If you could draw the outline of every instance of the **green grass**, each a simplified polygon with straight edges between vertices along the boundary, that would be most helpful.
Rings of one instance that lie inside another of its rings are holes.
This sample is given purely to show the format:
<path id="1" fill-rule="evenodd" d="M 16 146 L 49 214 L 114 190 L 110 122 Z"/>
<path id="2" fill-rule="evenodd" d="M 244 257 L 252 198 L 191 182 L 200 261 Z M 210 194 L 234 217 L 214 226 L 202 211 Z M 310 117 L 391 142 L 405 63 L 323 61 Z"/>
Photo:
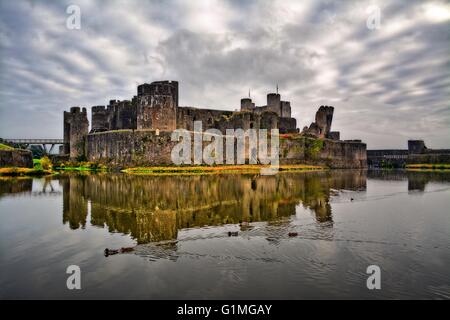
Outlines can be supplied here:
<path id="1" fill-rule="evenodd" d="M 0 143 L 0 150 L 14 150 L 14 148 L 10 146 L 3 144 Z"/>
<path id="2" fill-rule="evenodd" d="M 437 170 L 442 171 L 450 171 L 450 164 L 444 164 L 446 163 L 440 164 L 429 164 L 426 163 L 422 164 L 410 164 L 406 165 L 406 169 L 412 171 L 433 171 Z"/>
<path id="3" fill-rule="evenodd" d="M 41 159 L 33 159 L 33 165 L 34 169 L 39 170 L 43 170 L 41 163 Z"/>
<path id="4" fill-rule="evenodd" d="M 104 165 L 91 162 L 68 162 L 66 163 L 61 163 L 54 166 L 55 171 L 56 170 L 73 171 L 105 171 L 109 169 Z"/>
<path id="5" fill-rule="evenodd" d="M 10 167 L 9 167 L 5 168 L 0 168 L 0 176 L 7 176 L 11 177 L 22 176 L 39 176 L 48 175 L 54 173 L 50 170 L 41 170 L 33 168 Z"/>
<path id="6" fill-rule="evenodd" d="M 121 171 L 130 174 L 157 175 L 197 175 L 220 174 L 259 174 L 263 168 L 270 168 L 269 166 L 261 165 L 221 165 L 219 166 L 169 166 L 165 167 L 161 166 L 149 167 L 141 167 L 129 168 Z M 316 171 L 328 169 L 322 166 L 304 165 L 279 165 L 279 172 Z"/>

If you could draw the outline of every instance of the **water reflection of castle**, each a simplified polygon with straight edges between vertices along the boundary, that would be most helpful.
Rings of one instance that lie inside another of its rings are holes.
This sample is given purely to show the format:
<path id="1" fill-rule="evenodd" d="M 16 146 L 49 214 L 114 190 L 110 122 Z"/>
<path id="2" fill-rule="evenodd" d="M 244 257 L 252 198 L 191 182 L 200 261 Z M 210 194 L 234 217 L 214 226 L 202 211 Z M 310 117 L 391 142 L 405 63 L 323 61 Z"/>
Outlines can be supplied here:
<path id="1" fill-rule="evenodd" d="M 237 175 L 163 177 L 152 177 L 121 175 L 63 175 L 41 179 L 36 187 L 33 179 L 24 178 L 0 179 L 0 198 L 8 196 L 60 196 L 60 187 L 56 186 L 59 182 L 63 190 L 63 223 L 68 223 L 71 229 L 83 228 L 87 224 L 89 201 L 91 209 L 90 223 L 99 226 L 107 226 L 110 231 L 131 234 L 140 243 L 163 240 L 175 239 L 179 230 L 184 228 L 231 223 L 238 223 L 242 221 L 268 221 L 281 220 L 294 214 L 297 205 L 301 205 L 311 210 L 318 222 L 332 222 L 332 209 L 330 203 L 330 195 L 333 189 L 366 190 L 366 179 L 408 181 L 408 191 L 423 192 L 429 182 L 450 182 L 450 174 L 440 172 L 366 171 L 332 171 L 319 173 L 291 174 L 286 173 L 275 176 Z"/>
<path id="2" fill-rule="evenodd" d="M 171 176 L 148 177 L 143 176 L 111 175 L 66 176 L 61 178 L 64 194 L 63 222 L 68 223 L 73 230 L 85 226 L 88 218 L 88 202 L 91 202 L 91 224 L 99 226 L 107 226 L 111 232 L 130 233 L 139 243 L 175 239 L 179 229 L 209 225 L 235 224 L 245 221 L 251 222 L 260 221 L 273 221 L 294 215 L 296 206 L 300 204 L 313 211 L 318 222 L 332 221 L 331 208 L 329 201 L 331 189 L 339 189 L 356 190 L 365 189 L 366 181 L 366 172 L 357 171 L 350 173 L 346 172 L 294 174 L 281 174 L 274 176 L 247 175 Z"/>

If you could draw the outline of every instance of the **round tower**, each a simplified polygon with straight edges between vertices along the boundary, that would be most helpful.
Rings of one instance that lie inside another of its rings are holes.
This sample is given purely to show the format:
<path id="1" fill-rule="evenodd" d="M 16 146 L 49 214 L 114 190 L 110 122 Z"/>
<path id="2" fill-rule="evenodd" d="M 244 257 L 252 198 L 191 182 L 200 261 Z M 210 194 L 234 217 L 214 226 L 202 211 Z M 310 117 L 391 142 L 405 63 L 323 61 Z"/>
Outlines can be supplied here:
<path id="1" fill-rule="evenodd" d="M 92 124 L 91 133 L 96 132 L 100 132 L 107 131 L 109 128 L 108 122 L 107 111 L 105 106 L 93 106 L 91 110 L 92 112 Z"/>
<path id="2" fill-rule="evenodd" d="M 253 111 L 255 108 L 255 104 L 253 103 L 251 98 L 245 98 L 241 99 L 241 111 Z"/>
<path id="3" fill-rule="evenodd" d="M 267 109 L 276 113 L 280 116 L 281 116 L 281 98 L 280 94 L 276 93 L 269 93 L 267 96 Z"/>

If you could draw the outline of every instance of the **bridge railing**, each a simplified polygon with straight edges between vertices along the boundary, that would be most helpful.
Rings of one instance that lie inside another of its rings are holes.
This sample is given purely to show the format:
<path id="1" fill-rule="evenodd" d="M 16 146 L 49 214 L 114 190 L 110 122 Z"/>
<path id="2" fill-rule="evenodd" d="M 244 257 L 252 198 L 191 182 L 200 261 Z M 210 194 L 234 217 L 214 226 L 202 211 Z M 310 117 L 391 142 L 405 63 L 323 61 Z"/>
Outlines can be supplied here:
<path id="1" fill-rule="evenodd" d="M 24 144 L 64 144 L 64 140 L 62 139 L 3 139 L 6 141 L 11 143 Z"/>

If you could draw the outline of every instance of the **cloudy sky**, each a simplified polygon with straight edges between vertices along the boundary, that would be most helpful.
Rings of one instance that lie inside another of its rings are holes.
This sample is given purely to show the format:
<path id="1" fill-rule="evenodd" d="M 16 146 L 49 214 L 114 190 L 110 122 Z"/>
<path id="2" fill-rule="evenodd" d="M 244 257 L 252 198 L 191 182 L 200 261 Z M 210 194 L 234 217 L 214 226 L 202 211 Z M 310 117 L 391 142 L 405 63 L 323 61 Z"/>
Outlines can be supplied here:
<path id="1" fill-rule="evenodd" d="M 128 99 L 134 96 L 137 84 L 166 79 L 180 81 L 180 105 L 219 108 L 231 110 L 238 108 L 240 98 L 248 95 L 249 88 L 256 105 L 264 105 L 267 93 L 275 90 L 277 82 L 283 99 L 290 100 L 299 128 L 309 125 L 319 105 L 335 105 L 334 130 L 340 130 L 343 139 L 362 139 L 368 143 L 368 148 L 405 148 L 407 139 L 424 138 L 430 148 L 450 147 L 450 3 L 446 1 L 347 1 L 228 0 L 80 1 L 18 1 L 0 0 L 0 138 L 62 138 L 62 112 L 72 106 L 104 105 L 111 99 Z M 68 29 L 66 8 L 71 4 L 78 5 L 81 10 L 81 30 Z M 378 8 L 381 17 L 379 26 L 375 24 Z"/>

